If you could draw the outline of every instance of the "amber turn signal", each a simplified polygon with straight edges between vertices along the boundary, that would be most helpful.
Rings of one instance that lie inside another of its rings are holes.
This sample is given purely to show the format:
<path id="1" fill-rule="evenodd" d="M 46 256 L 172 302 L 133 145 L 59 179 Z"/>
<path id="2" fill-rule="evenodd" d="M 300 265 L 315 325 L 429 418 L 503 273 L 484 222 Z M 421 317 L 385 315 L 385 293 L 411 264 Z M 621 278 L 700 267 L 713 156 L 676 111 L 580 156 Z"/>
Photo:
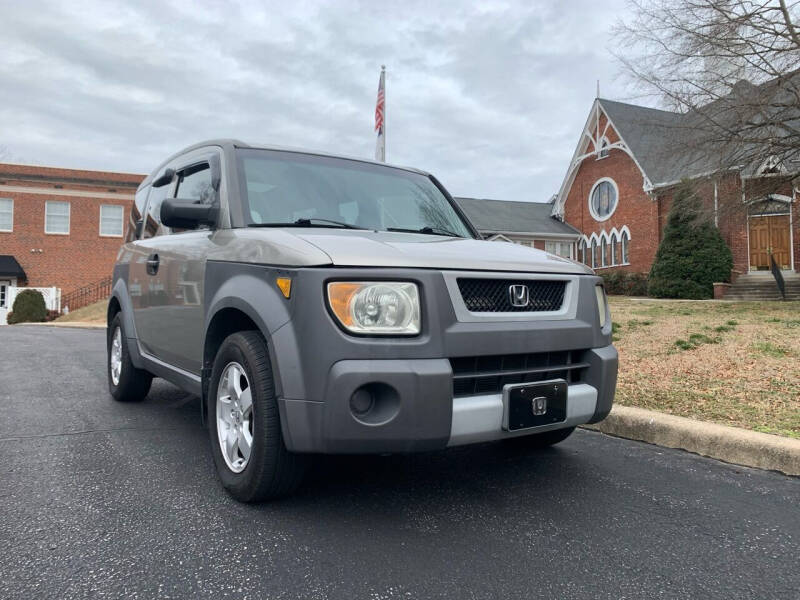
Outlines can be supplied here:
<path id="1" fill-rule="evenodd" d="M 291 292 L 291 284 L 292 282 L 290 278 L 283 277 L 279 277 L 275 280 L 277 285 L 281 291 L 285 298 L 289 299 Z"/>
<path id="2" fill-rule="evenodd" d="M 340 322 L 346 327 L 353 326 L 353 317 L 350 310 L 351 302 L 353 297 L 362 287 L 360 283 L 340 282 L 333 282 L 328 284 L 328 292 L 329 302 L 331 309 Z"/>

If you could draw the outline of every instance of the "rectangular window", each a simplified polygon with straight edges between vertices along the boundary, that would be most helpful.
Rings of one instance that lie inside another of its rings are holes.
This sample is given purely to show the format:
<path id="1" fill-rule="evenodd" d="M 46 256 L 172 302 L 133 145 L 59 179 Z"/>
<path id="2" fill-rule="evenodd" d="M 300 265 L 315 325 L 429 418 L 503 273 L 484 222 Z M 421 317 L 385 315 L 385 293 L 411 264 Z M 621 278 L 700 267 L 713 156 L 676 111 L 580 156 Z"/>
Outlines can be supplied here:
<path id="1" fill-rule="evenodd" d="M 45 233 L 50 234 L 69 234 L 70 228 L 70 203 L 59 201 L 47 201 L 45 209 Z"/>
<path id="2" fill-rule="evenodd" d="M 545 250 L 546 252 L 570 259 L 572 258 L 572 244 L 569 242 L 547 241 L 545 243 Z"/>
<path id="3" fill-rule="evenodd" d="M 0 231 L 13 231 L 13 199 L 0 198 Z"/>
<path id="4" fill-rule="evenodd" d="M 106 236 L 121 237 L 123 233 L 124 207 L 117 205 L 100 205 L 100 236 Z"/>

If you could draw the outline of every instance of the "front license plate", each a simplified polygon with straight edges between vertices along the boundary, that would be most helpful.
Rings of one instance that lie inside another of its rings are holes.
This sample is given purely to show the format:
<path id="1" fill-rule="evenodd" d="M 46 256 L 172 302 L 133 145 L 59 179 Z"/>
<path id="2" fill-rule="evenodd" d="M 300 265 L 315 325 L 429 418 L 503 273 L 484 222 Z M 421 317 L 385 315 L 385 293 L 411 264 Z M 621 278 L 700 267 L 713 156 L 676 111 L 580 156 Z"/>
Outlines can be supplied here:
<path id="1" fill-rule="evenodd" d="M 510 384 L 505 386 L 503 391 L 505 412 L 504 417 L 504 428 L 511 431 L 551 424 L 562 422 L 566 420 L 567 399 L 567 383 L 563 380 L 551 380 L 551 381 L 521 384 Z"/>

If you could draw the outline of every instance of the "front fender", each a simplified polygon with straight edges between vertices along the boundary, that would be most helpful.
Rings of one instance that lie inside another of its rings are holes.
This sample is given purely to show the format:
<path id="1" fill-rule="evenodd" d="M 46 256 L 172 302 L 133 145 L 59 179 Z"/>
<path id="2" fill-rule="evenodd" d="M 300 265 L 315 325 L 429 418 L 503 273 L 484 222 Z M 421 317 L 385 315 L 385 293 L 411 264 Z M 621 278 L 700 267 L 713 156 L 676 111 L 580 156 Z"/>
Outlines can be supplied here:
<path id="1" fill-rule="evenodd" d="M 253 321 L 266 339 L 278 394 L 283 393 L 284 383 L 283 373 L 291 373 L 299 363 L 296 345 L 281 344 L 280 353 L 275 350 L 274 335 L 291 320 L 294 307 L 293 298 L 286 299 L 277 287 L 276 278 L 280 276 L 293 278 L 296 273 L 288 270 L 265 266 L 235 263 L 221 263 L 209 262 L 207 266 L 205 288 L 208 300 L 204 327 L 205 339 L 215 316 L 223 310 L 231 308 L 240 311 Z"/>

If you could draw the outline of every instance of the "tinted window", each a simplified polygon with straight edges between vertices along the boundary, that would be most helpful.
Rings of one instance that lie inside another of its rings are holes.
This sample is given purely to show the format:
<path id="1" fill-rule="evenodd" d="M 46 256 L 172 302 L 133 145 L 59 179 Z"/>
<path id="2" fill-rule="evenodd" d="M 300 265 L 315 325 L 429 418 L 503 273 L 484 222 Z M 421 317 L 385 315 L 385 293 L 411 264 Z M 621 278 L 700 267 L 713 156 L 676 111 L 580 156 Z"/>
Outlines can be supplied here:
<path id="1" fill-rule="evenodd" d="M 137 233 L 136 229 L 137 223 L 141 220 L 147 199 L 148 194 L 151 188 L 148 185 L 138 190 L 135 196 L 135 201 L 129 214 L 129 224 L 126 237 L 126 243 L 137 239 Z"/>
<path id="2" fill-rule="evenodd" d="M 194 200 L 204 204 L 210 204 L 214 202 L 215 196 L 211 181 L 211 172 L 207 164 L 202 164 L 180 172 L 178 185 L 175 197 L 182 199 Z"/>
<path id="3" fill-rule="evenodd" d="M 381 230 L 396 228 L 416 230 L 426 227 L 447 230 L 464 237 L 472 237 L 471 233 L 442 192 L 424 175 L 404 170 L 350 160 L 262 150 L 240 150 L 238 154 L 239 168 L 245 200 L 245 216 L 252 224 L 269 223 L 291 223 L 302 218 L 315 218 L 339 221 L 365 228 Z"/>
<path id="4" fill-rule="evenodd" d="M 171 185 L 165 185 L 157 188 L 152 188 L 147 206 L 147 216 L 142 238 L 148 238 L 169 233 L 169 230 L 161 225 L 160 214 L 161 205 Z"/>

